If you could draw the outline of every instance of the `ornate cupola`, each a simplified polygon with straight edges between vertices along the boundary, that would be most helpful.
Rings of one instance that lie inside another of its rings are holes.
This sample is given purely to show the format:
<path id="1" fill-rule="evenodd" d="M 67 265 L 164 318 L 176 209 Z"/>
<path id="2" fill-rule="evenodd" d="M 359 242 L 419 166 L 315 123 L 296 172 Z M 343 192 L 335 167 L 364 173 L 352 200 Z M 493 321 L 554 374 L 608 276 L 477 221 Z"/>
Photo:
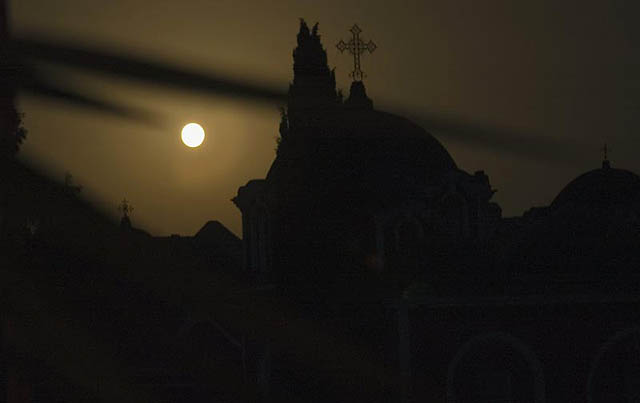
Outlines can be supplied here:
<path id="1" fill-rule="evenodd" d="M 607 169 L 611 167 L 610 162 L 608 159 L 608 152 L 609 148 L 608 148 L 607 144 L 605 144 L 602 149 L 602 150 L 604 154 L 604 158 L 602 162 L 602 169 Z"/>
<path id="2" fill-rule="evenodd" d="M 367 96 L 365 87 L 362 81 L 353 81 L 351 85 L 350 92 L 349 96 L 345 102 L 345 105 L 349 108 L 353 108 L 372 109 L 373 105 L 372 100 Z"/>

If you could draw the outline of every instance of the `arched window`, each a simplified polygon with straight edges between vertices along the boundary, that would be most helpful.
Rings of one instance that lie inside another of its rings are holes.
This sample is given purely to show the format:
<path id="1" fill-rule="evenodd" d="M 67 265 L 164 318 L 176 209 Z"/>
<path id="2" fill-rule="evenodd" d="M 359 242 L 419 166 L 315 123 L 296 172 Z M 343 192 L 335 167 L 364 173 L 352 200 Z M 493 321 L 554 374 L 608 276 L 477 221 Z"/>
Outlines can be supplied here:
<path id="1" fill-rule="evenodd" d="M 447 403 L 478 403 L 483 402 L 502 403 L 523 402 L 540 403 L 544 402 L 544 384 L 541 366 L 534 353 L 522 342 L 516 338 L 504 333 L 497 332 L 478 336 L 472 339 L 462 346 L 450 363 L 448 371 L 447 388 Z"/>
<path id="2" fill-rule="evenodd" d="M 587 399 L 588 403 L 607 402 L 640 402 L 640 328 L 631 328 L 618 333 L 601 346 L 594 359 L 587 382 Z"/>

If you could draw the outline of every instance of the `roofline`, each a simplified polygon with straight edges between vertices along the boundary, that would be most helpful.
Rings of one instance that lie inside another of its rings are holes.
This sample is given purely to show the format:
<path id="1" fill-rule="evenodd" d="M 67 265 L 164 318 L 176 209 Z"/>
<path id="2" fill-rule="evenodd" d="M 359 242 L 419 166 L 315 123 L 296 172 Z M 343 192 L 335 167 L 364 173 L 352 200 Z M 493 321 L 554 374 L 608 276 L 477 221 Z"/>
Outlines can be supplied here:
<path id="1" fill-rule="evenodd" d="M 414 298 L 410 299 L 404 298 L 396 299 L 390 303 L 396 308 L 402 306 L 417 307 L 421 306 L 436 307 L 471 307 L 508 306 L 542 305 L 573 304 L 606 303 L 631 303 L 640 302 L 640 295 L 628 294 L 618 295 L 614 296 L 610 295 L 578 294 L 556 295 L 541 295 L 515 296 L 487 296 L 467 297 L 430 297 Z"/>

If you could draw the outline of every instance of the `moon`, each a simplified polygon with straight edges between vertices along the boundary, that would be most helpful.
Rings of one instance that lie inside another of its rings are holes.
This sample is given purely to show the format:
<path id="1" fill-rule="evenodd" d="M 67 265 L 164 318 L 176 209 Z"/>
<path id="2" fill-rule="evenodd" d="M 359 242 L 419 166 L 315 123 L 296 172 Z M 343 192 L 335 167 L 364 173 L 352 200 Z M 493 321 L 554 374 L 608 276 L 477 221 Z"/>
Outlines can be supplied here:
<path id="1" fill-rule="evenodd" d="M 189 123 L 183 127 L 181 134 L 182 142 L 187 146 L 193 148 L 200 146 L 205 138 L 205 134 L 204 130 L 200 124 L 196 123 Z"/>

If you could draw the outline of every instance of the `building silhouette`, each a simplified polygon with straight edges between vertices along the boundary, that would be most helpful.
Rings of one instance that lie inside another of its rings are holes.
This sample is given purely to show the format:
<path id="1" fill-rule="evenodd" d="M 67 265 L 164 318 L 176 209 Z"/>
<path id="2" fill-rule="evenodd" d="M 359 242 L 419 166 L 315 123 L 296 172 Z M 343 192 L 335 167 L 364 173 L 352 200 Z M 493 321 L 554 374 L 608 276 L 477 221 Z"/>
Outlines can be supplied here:
<path id="1" fill-rule="evenodd" d="M 11 158 L 3 159 L 0 249 L 2 345 L 0 372 L 1 397 L 8 402 L 152 401 L 157 402 L 251 401 L 366 402 L 632 402 L 640 399 L 640 331 L 637 269 L 640 257 L 640 177 L 608 161 L 570 182 L 548 206 L 532 208 L 520 217 L 504 217 L 492 197 L 495 192 L 485 172 L 465 173 L 435 137 L 407 119 L 375 109 L 362 81 L 353 81 L 347 99 L 336 89 L 335 72 L 329 68 L 318 30 L 301 20 L 288 103 L 282 111 L 276 157 L 265 179 L 249 180 L 232 199 L 242 213 L 242 242 L 217 221 L 207 222 L 195 236 L 155 237 L 137 228 L 128 207 L 119 223 L 82 201 L 77 187 L 53 181 Z"/>
<path id="2" fill-rule="evenodd" d="M 245 268 L 257 281 L 276 284 L 318 320 L 333 323 L 376 351 L 401 375 L 393 386 L 368 386 L 386 401 L 436 401 L 459 402 L 635 401 L 640 395 L 638 341 L 638 278 L 640 235 L 640 177 L 629 171 L 612 167 L 606 156 L 601 168 L 587 172 L 568 184 L 549 206 L 532 208 L 521 217 L 503 218 L 487 175 L 482 170 L 471 174 L 459 169 L 448 152 L 432 135 L 406 119 L 375 109 L 362 81 L 353 81 L 347 100 L 336 97 L 335 74 L 330 68 L 315 25 L 311 30 L 301 21 L 294 58 L 294 76 L 287 107 L 283 110 L 277 154 L 266 178 L 248 181 L 233 200 L 242 212 Z M 275 401 L 289 398 L 286 378 L 278 378 L 278 357 L 272 353 L 272 372 L 281 394 L 270 388 Z M 354 386 L 349 396 L 363 401 L 372 398 Z M 315 386 L 308 386 L 306 399 L 311 397 Z"/>

